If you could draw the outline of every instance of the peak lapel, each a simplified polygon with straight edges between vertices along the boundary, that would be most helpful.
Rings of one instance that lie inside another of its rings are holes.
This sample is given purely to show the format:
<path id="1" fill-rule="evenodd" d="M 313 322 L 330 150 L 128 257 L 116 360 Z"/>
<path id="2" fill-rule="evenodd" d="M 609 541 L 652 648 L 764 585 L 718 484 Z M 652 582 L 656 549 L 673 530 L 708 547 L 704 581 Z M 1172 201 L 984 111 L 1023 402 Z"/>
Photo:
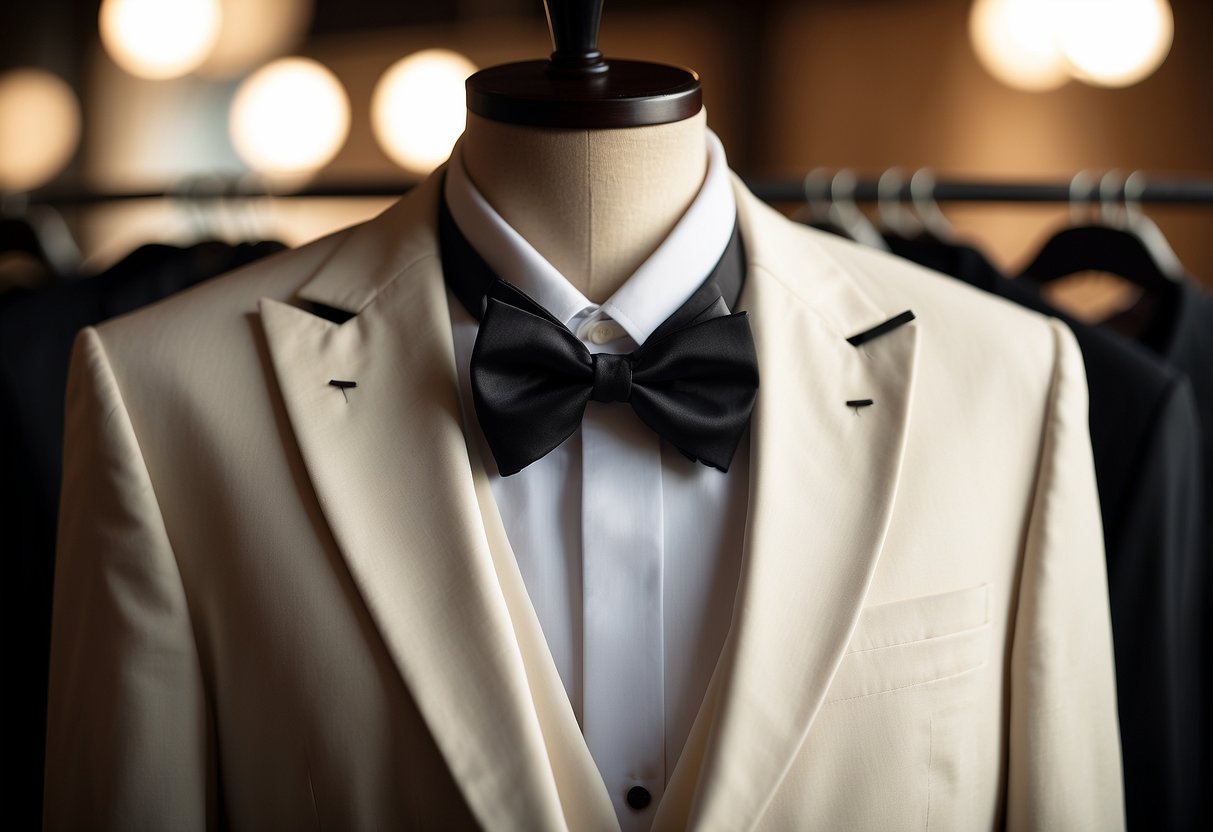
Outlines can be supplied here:
<path id="1" fill-rule="evenodd" d="M 904 310 L 880 310 L 817 244 L 738 185 L 739 218 L 750 261 L 742 307 L 750 309 L 762 377 L 752 430 L 751 493 L 742 572 L 730 634 L 688 742 L 660 806 L 654 829 L 744 830 L 754 827 L 786 774 L 815 717 L 857 620 L 891 518 L 909 417 L 918 329 L 913 322 L 856 348 L 844 340 Z M 857 411 L 845 402 L 871 398 L 875 404 Z"/>
<path id="2" fill-rule="evenodd" d="M 366 605 L 458 784 L 483 827 L 491 829 L 565 829 L 566 825 L 522 656 L 490 552 L 462 431 L 448 309 L 434 232 L 439 178 L 438 174 L 381 216 L 352 230 L 333 256 L 299 293 L 301 297 L 359 313 L 340 326 L 280 301 L 264 298 L 259 305 L 273 366 L 304 463 L 323 512 Z M 358 386 L 344 391 L 328 384 L 330 379 L 353 380 Z"/>

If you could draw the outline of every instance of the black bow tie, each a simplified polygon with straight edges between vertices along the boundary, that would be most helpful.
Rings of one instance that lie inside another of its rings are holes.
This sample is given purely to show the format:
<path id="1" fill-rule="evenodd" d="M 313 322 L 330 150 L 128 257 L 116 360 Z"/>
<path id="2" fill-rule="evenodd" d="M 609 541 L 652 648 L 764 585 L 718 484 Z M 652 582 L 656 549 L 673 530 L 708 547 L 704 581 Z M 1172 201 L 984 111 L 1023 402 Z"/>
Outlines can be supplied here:
<path id="1" fill-rule="evenodd" d="M 458 299 L 481 322 L 471 358 L 471 385 L 477 417 L 502 476 L 513 475 L 564 442 L 578 428 L 588 401 L 627 402 L 644 423 L 690 458 L 726 472 L 752 412 L 758 384 L 757 360 L 747 313 L 729 314 L 726 298 L 735 304 L 744 272 L 744 255 L 736 228 L 720 262 L 698 290 L 637 349 L 628 355 L 593 354 L 555 317 L 519 289 L 497 278 L 458 230 L 444 202 L 440 206 L 440 237 L 445 278 Z"/>

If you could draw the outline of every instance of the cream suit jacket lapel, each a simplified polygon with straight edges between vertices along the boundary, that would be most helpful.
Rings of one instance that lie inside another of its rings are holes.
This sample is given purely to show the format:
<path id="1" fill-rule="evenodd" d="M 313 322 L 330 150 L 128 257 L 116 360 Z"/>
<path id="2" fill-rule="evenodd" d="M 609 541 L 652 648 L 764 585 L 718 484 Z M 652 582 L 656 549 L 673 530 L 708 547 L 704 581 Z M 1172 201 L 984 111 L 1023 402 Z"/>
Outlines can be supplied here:
<path id="1" fill-rule="evenodd" d="M 263 298 L 260 314 L 291 425 L 323 511 L 369 609 L 473 811 L 488 829 L 618 829 L 606 789 L 582 739 L 500 524 L 475 447 L 462 433 L 447 302 L 437 249 L 435 224 L 439 173 L 375 220 L 355 229 L 298 296 L 356 314 L 340 326 L 289 304 Z M 805 738 L 855 625 L 891 516 L 909 414 L 918 326 L 913 322 L 858 348 L 844 340 L 903 311 L 879 309 L 812 241 L 736 183 L 739 217 L 749 263 L 741 306 L 751 311 L 762 380 L 751 433 L 751 492 L 743 566 L 730 633 L 692 731 L 655 817 L 654 829 L 746 829 L 756 824 Z M 355 380 L 348 404 L 329 379 Z M 875 404 L 857 413 L 845 401 L 870 397 Z"/>
<path id="2" fill-rule="evenodd" d="M 275 372 L 295 437 L 322 511 L 374 621 L 473 812 L 486 829 L 618 829 L 614 813 L 550 658 L 499 525 L 491 547 L 477 496 L 477 480 L 491 501 L 482 469 L 474 475 L 462 429 L 447 299 L 437 248 L 436 225 L 439 173 L 383 214 L 352 230 L 327 263 L 300 290 L 299 297 L 357 314 L 340 326 L 290 304 L 263 297 L 259 309 Z M 357 387 L 342 391 L 328 384 L 330 379 L 356 381 Z M 501 580 L 498 568 L 513 568 L 516 579 Z"/>
<path id="3" fill-rule="evenodd" d="M 743 830 L 755 827 L 805 740 L 856 624 L 892 515 L 910 414 L 919 325 L 914 321 L 855 348 L 846 339 L 905 311 L 878 308 L 812 239 L 735 182 L 741 231 L 749 261 L 740 307 L 749 310 L 759 358 L 760 386 L 751 429 L 751 485 L 742 573 L 729 634 L 703 704 L 655 819 L 654 830 Z M 870 398 L 875 404 L 857 411 L 845 402 Z"/>

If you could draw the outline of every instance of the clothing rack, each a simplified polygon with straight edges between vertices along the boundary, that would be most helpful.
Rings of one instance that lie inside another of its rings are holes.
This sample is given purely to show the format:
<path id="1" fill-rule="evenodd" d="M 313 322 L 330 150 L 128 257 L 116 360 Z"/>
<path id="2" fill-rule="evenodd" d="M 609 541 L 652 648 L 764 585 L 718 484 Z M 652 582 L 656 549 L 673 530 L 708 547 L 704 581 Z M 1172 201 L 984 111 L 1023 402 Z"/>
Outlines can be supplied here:
<path id="1" fill-rule="evenodd" d="M 800 203 L 812 200 L 825 202 L 835 198 L 864 203 L 888 201 L 1055 203 L 1098 203 L 1101 199 L 1121 202 L 1128 198 L 1139 204 L 1213 205 L 1213 178 L 1143 178 L 1132 186 L 1133 176 L 1105 188 L 1100 177 L 1089 177 L 1081 183 L 1082 174 L 1067 182 L 1034 182 L 922 178 L 921 171 L 912 178 L 891 182 L 874 179 L 849 180 L 844 186 L 838 186 L 839 172 L 811 173 L 803 179 L 745 179 L 746 183 L 761 200 L 776 203 Z M 158 199 L 174 199 L 187 202 L 265 198 L 353 198 L 398 197 L 415 185 L 411 182 L 349 183 L 315 183 L 299 190 L 278 193 L 261 186 L 250 186 L 246 179 L 190 181 L 178 190 L 153 190 L 126 192 L 100 192 L 87 189 L 50 189 L 29 194 L 28 202 L 65 208 L 91 206 L 113 202 Z"/>
<path id="2" fill-rule="evenodd" d="M 886 185 L 880 179 L 866 179 L 850 182 L 840 189 L 831 175 L 814 177 L 811 173 L 802 180 L 746 180 L 754 193 L 766 201 L 784 203 L 806 202 L 812 199 L 826 201 L 838 197 L 857 202 L 874 203 L 883 200 L 902 202 L 921 200 L 932 202 L 1096 203 L 1103 199 L 1122 203 L 1128 196 L 1133 202 L 1164 204 L 1213 204 L 1213 179 L 1161 178 L 1119 179 L 1110 187 L 1105 187 L 1104 179 L 1079 174 L 1067 182 L 1032 182 L 948 179 L 936 181 L 932 175 L 921 181 L 918 175 Z"/>

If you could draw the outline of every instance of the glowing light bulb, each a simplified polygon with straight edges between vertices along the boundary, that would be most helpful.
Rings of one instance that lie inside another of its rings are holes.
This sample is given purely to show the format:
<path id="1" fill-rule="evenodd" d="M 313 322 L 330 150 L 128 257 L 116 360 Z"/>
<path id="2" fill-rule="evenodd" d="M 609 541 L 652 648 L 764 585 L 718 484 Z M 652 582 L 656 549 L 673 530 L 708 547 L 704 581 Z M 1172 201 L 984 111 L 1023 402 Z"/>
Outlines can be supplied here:
<path id="1" fill-rule="evenodd" d="M 1043 91 L 1058 88 L 1069 80 L 1068 67 L 1055 38 L 1052 23 L 1056 10 L 1052 0 L 976 0 L 969 15 L 970 36 L 979 60 L 994 77 L 1011 87 L 1029 91 Z"/>
<path id="2" fill-rule="evenodd" d="M 269 175 L 294 176 L 313 172 L 331 161 L 345 141 L 350 126 L 350 106 L 345 90 L 334 74 L 318 62 L 307 58 L 294 57 L 278 60 L 260 69 L 241 84 L 232 102 L 230 114 L 230 132 L 236 151 L 252 168 Z"/>
<path id="3" fill-rule="evenodd" d="M 1129 86 L 1145 79 L 1162 64 L 1170 50 L 1174 31 L 1173 13 L 1167 0 L 1065 0 L 1057 4 L 1059 13 L 1056 22 L 1058 43 L 1074 77 L 1089 84 L 1111 87 Z"/>
<path id="4" fill-rule="evenodd" d="M 81 128 L 80 110 L 76 97 L 70 87 L 55 75 L 39 69 L 23 68 L 0 74 L 0 191 L 20 192 L 34 189 L 50 181 L 68 164 L 78 145 Z"/>
<path id="5" fill-rule="evenodd" d="M 115 62 L 131 74 L 149 79 L 164 79 L 182 76 L 197 68 L 206 58 L 216 43 L 221 23 L 221 10 L 217 0 L 103 0 L 99 15 L 99 26 L 102 43 Z"/>
<path id="6" fill-rule="evenodd" d="M 464 82 L 477 68 L 465 57 L 449 50 L 427 49 L 402 59 L 387 70 L 377 84 L 372 97 L 372 124 L 378 142 L 388 156 L 405 169 L 418 173 L 428 173 L 446 159 L 464 127 L 466 116 Z"/>

